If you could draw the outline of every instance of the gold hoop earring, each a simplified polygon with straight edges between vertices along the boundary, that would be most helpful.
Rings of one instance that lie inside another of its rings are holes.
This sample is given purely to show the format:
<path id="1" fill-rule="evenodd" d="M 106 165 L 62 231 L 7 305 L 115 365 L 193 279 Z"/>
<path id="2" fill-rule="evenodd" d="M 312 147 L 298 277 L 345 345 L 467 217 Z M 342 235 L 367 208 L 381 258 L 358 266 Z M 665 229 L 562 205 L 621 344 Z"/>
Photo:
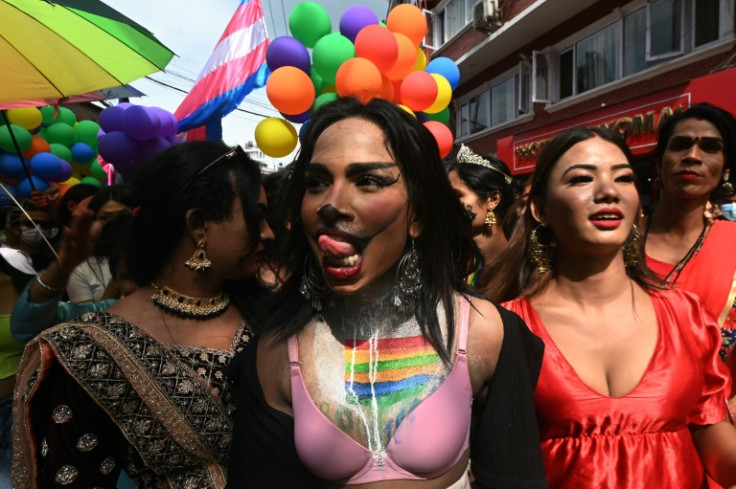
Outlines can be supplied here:
<path id="1" fill-rule="evenodd" d="M 631 238 L 623 247 L 625 267 L 634 267 L 638 265 L 642 245 L 641 236 L 637 225 L 633 223 Z"/>
<path id="2" fill-rule="evenodd" d="M 196 249 L 192 257 L 187 260 L 184 265 L 189 269 L 197 272 L 204 271 L 212 267 L 212 263 L 205 252 L 206 240 L 200 239 L 197 244 Z"/>
<path id="3" fill-rule="evenodd" d="M 535 228 L 531 231 L 528 253 L 529 259 L 535 264 L 537 272 L 541 274 L 547 273 L 551 270 L 552 254 L 552 248 L 556 247 L 557 243 L 552 239 L 548 244 L 542 244 L 539 240 L 537 233 L 537 230 L 544 226 L 540 225 Z"/>

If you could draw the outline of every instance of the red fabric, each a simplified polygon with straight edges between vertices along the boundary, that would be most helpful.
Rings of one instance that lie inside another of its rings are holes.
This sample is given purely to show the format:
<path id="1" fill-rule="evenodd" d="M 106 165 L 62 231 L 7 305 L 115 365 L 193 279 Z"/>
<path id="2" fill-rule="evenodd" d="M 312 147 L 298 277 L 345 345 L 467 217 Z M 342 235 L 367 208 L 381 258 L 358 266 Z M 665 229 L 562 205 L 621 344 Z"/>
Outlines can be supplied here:
<path id="1" fill-rule="evenodd" d="M 682 270 L 674 286 L 696 294 L 701 300 L 706 310 L 717 319 L 719 324 L 723 329 L 732 330 L 736 327 L 736 320 L 732 306 L 736 293 L 736 253 L 734 249 L 736 242 L 736 222 L 716 220 L 713 224 L 699 252 L 694 255 Z M 676 265 L 659 261 L 647 256 L 646 261 L 648 266 L 659 276 L 664 278 Z"/>
<path id="2" fill-rule="evenodd" d="M 725 364 L 717 357 L 721 331 L 705 313 L 696 297 L 686 292 L 671 290 L 651 293 L 658 321 L 657 345 L 649 364 L 638 385 L 627 395 L 617 398 L 602 395 L 584 384 L 556 346 L 528 300 L 518 299 L 503 305 L 521 316 L 546 345 L 541 372 L 535 398 L 542 450 L 550 488 L 591 489 L 642 489 L 646 488 L 693 489 L 707 487 L 706 477 L 688 428 L 691 423 L 705 425 L 718 422 L 726 418 L 725 397 L 730 379 Z"/>

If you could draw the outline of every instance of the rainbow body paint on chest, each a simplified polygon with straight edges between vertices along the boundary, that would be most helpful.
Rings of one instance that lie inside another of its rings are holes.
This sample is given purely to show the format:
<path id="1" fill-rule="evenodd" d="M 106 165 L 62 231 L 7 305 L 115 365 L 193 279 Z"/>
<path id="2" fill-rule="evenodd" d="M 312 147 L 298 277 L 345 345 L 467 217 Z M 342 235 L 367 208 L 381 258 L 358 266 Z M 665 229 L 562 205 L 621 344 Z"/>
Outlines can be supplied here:
<path id="1" fill-rule="evenodd" d="M 442 382 L 441 358 L 434 348 L 422 335 L 400 338 L 346 340 L 344 352 L 345 370 L 344 376 L 347 402 L 351 404 L 371 405 L 375 400 L 379 409 L 388 407 L 400 402 L 410 401 L 419 396 L 429 395 L 428 389 L 434 390 Z"/>

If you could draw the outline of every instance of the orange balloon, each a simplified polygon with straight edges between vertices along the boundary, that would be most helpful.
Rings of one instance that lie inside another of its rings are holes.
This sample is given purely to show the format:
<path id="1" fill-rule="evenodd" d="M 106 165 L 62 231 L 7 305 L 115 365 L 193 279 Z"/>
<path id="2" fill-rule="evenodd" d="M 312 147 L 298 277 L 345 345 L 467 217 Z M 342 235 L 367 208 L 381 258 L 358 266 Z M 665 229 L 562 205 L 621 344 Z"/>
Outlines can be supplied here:
<path id="1" fill-rule="evenodd" d="M 402 79 L 412 71 L 416 63 L 417 51 L 415 46 L 412 42 L 406 35 L 399 33 L 394 33 L 394 35 L 398 44 L 398 55 L 396 61 L 393 66 L 384 73 L 389 79 L 394 80 Z"/>
<path id="2" fill-rule="evenodd" d="M 382 86 L 381 91 L 378 97 L 393 103 L 395 95 L 394 82 L 390 81 L 385 75 L 381 75 L 382 81 Z"/>
<path id="3" fill-rule="evenodd" d="M 437 98 L 438 92 L 438 86 L 436 80 L 428 73 L 424 71 L 415 71 L 408 74 L 401 84 L 401 99 L 402 103 L 414 111 L 422 111 L 432 106 Z"/>
<path id="4" fill-rule="evenodd" d="M 405 3 L 394 7 L 389 13 L 386 22 L 388 29 L 395 33 L 400 33 L 406 35 L 412 42 L 415 47 L 421 43 L 426 34 L 427 28 L 427 21 L 421 9 L 411 4 Z"/>
<path id="5" fill-rule="evenodd" d="M 346 60 L 337 71 L 335 84 L 338 95 L 342 97 L 351 96 L 357 98 L 364 103 L 380 95 L 383 86 L 381 74 L 375 64 L 366 59 L 357 57 Z"/>
<path id="6" fill-rule="evenodd" d="M 300 69 L 292 66 L 284 66 L 273 71 L 267 83 L 266 88 L 267 96 L 272 105 L 279 111 L 288 115 L 296 115 L 304 113 L 311 108 L 315 98 L 315 90 L 309 75 Z"/>
<path id="7" fill-rule="evenodd" d="M 385 72 L 393 66 L 397 59 L 399 50 L 397 41 L 392 32 L 385 27 L 376 24 L 366 26 L 360 30 L 355 39 L 355 56 L 367 59 L 374 63 L 381 73 Z"/>
<path id="8" fill-rule="evenodd" d="M 46 140 L 37 135 L 32 135 L 32 141 L 31 146 L 26 151 L 22 152 L 23 157 L 29 161 L 33 155 L 42 152 L 51 152 L 49 144 Z"/>

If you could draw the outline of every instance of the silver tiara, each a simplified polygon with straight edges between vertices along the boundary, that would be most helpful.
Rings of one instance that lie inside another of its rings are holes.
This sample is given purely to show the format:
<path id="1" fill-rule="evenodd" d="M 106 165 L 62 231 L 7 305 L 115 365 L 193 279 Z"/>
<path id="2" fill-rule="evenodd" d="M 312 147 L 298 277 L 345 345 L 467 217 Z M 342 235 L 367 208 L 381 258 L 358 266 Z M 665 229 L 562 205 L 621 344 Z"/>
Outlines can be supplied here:
<path id="1" fill-rule="evenodd" d="M 488 168 L 501 174 L 509 186 L 512 182 L 512 177 L 501 170 L 493 166 L 488 160 L 473 152 L 470 148 L 463 144 L 462 143 L 456 157 L 456 161 L 459 163 L 469 163 L 479 165 Z"/>

